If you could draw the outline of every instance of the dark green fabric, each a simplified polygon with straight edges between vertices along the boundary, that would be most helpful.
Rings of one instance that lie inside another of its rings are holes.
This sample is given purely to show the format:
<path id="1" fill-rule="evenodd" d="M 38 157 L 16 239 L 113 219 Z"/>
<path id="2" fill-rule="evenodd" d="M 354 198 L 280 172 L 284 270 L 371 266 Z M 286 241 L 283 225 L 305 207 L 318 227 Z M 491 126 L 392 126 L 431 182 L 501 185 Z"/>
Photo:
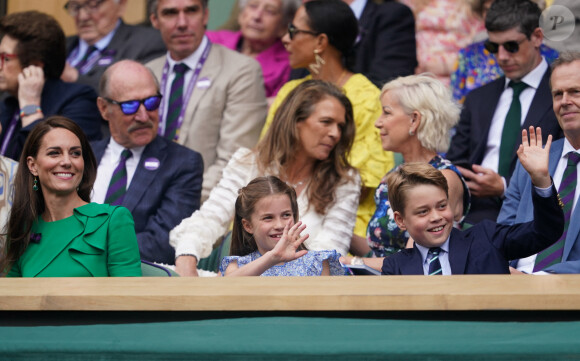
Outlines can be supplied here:
<path id="1" fill-rule="evenodd" d="M 510 81 L 508 86 L 512 88 L 513 90 L 512 100 L 504 122 L 501 139 L 499 154 L 498 174 L 499 174 L 503 177 L 510 177 L 510 167 L 513 156 L 513 150 L 516 144 L 521 143 L 521 108 L 520 93 L 528 87 L 527 83 Z"/>
<path id="2" fill-rule="evenodd" d="M 285 360 L 289 359 L 312 360 L 487 360 L 580 360 L 579 322 L 477 322 L 431 321 L 287 317 L 264 317 L 159 323 L 75 326 L 0 327 L 0 360 L 189 360 Z"/>
<path id="3" fill-rule="evenodd" d="M 145 277 L 180 277 L 177 273 L 170 269 L 159 265 L 153 265 L 145 263 L 142 260 L 141 265 L 142 276 Z"/>
<path id="4" fill-rule="evenodd" d="M 212 253 L 208 257 L 201 259 L 198 263 L 198 268 L 207 271 L 218 272 L 221 261 L 224 256 L 229 256 L 231 243 L 231 231 L 224 236 L 222 241 L 219 246 L 213 249 Z"/>

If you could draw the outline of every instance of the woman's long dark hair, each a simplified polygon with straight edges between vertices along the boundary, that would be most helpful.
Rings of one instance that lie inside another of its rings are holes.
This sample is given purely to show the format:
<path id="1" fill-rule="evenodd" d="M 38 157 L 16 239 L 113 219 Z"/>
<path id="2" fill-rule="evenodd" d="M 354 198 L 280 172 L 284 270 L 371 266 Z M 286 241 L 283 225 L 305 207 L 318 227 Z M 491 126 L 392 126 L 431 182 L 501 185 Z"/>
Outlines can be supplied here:
<path id="1" fill-rule="evenodd" d="M 353 70 L 355 55 L 353 48 L 359 32 L 359 26 L 358 21 L 352 10 L 348 4 L 341 0 L 314 0 L 303 4 L 308 17 L 307 23 L 314 32 L 321 34 L 325 34 L 328 38 L 329 43 L 341 53 L 343 58 L 343 64 L 348 70 Z"/>
<path id="2" fill-rule="evenodd" d="M 78 194 L 83 201 L 90 202 L 90 196 L 96 176 L 97 163 L 89 142 L 81 128 L 74 121 L 62 116 L 52 116 L 38 123 L 30 133 L 25 143 L 20 159 L 14 182 L 14 201 L 4 235 L 6 239 L 0 261 L 0 273 L 9 271 L 10 267 L 19 259 L 26 249 L 30 241 L 31 229 L 34 222 L 45 210 L 45 203 L 42 186 L 39 182 L 37 191 L 33 190 L 34 177 L 29 170 L 27 163 L 27 157 L 36 158 L 45 135 L 50 131 L 56 128 L 66 129 L 76 135 L 81 145 L 84 164 L 84 171 L 78 190 Z"/>

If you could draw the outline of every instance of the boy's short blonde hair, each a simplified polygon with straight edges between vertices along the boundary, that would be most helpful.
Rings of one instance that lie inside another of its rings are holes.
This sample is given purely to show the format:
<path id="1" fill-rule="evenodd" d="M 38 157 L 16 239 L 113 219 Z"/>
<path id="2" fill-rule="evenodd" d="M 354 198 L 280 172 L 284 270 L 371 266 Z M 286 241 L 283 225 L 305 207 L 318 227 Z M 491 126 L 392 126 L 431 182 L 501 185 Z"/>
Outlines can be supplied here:
<path id="1" fill-rule="evenodd" d="M 443 190 L 448 197 L 448 185 L 445 176 L 438 170 L 428 163 L 407 163 L 402 165 L 396 170 L 387 175 L 387 183 L 389 200 L 392 210 L 404 214 L 405 205 L 407 204 L 407 195 L 409 190 L 419 185 L 433 185 Z"/>

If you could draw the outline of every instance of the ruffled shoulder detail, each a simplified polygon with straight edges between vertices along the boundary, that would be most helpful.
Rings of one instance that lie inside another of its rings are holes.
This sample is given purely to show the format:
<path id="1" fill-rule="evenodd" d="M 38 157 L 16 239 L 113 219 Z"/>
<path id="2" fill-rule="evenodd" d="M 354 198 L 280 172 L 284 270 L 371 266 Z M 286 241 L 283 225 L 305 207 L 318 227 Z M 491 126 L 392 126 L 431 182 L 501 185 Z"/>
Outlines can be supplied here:
<path id="1" fill-rule="evenodd" d="M 83 243 L 77 243 L 72 245 L 71 249 L 75 249 L 83 253 L 94 254 L 99 254 L 105 251 L 107 237 L 94 237 L 95 233 L 108 221 L 111 215 L 119 206 L 113 206 L 106 204 L 91 203 L 81 207 L 74 209 L 74 216 L 82 225 L 82 237 L 87 245 L 91 246 L 91 248 L 86 248 Z"/>
<path id="2" fill-rule="evenodd" d="M 94 276 L 101 276 L 102 271 L 106 272 L 106 265 L 96 264 L 94 258 L 88 256 L 97 255 L 101 255 L 107 250 L 108 232 L 108 226 L 110 218 L 115 211 L 124 209 L 127 212 L 123 207 L 104 204 L 91 203 L 75 209 L 74 216 L 81 225 L 81 232 L 71 244 L 69 251 L 70 256 L 76 261 L 84 267 Z M 105 266 L 105 269 L 100 269 Z"/>
<path id="3" fill-rule="evenodd" d="M 330 276 L 338 276 L 345 275 L 345 270 L 339 261 L 340 255 L 334 250 L 324 250 L 320 251 L 309 251 L 303 258 L 304 263 L 310 266 L 311 272 L 309 272 L 309 275 L 321 275 L 323 267 L 323 261 L 328 260 L 330 271 Z"/>
<path id="4" fill-rule="evenodd" d="M 220 272 L 223 276 L 225 275 L 225 271 L 229 265 L 231 263 L 235 261 L 238 265 L 238 268 L 248 264 L 249 263 L 260 257 L 259 251 L 258 253 L 257 251 L 245 256 L 227 256 L 223 258 L 220 264 Z"/>

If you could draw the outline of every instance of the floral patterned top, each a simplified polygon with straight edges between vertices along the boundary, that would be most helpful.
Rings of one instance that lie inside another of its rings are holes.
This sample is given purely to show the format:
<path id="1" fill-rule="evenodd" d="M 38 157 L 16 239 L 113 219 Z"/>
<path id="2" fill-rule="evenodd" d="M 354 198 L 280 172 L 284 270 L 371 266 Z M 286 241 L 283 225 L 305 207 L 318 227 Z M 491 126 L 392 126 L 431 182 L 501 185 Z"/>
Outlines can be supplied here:
<path id="1" fill-rule="evenodd" d="M 384 257 L 397 252 L 405 247 L 409 237 L 408 233 L 398 228 L 388 199 L 388 191 L 385 177 L 377 188 L 374 195 L 376 206 L 375 212 L 367 228 L 367 240 L 370 247 L 377 257 Z M 450 169 L 457 173 L 463 183 L 464 195 L 464 204 L 463 219 L 469 211 L 471 200 L 469 190 L 464 180 L 459 171 L 449 160 L 444 159 L 437 155 L 428 163 L 438 170 Z M 399 168 L 398 167 L 392 170 L 393 171 Z"/>
<path id="2" fill-rule="evenodd" d="M 340 255 L 334 250 L 330 251 L 310 251 L 305 255 L 293 261 L 280 265 L 274 266 L 264 272 L 261 276 L 320 276 L 323 268 L 323 261 L 328 260 L 330 268 L 330 275 L 334 276 L 341 275 L 345 275 L 345 270 L 339 262 Z M 220 272 L 225 276 L 225 270 L 232 261 L 236 260 L 239 268 L 261 257 L 260 251 L 256 251 L 246 256 L 229 256 L 223 258 L 220 267 Z"/>
<path id="3" fill-rule="evenodd" d="M 503 72 L 497 63 L 495 57 L 484 48 L 484 40 L 470 45 L 460 50 L 455 70 L 451 76 L 451 87 L 454 99 L 462 103 L 469 92 L 474 89 L 484 85 L 502 76 Z M 550 65 L 558 56 L 558 52 L 542 44 L 540 48 L 541 53 Z"/>
<path id="4" fill-rule="evenodd" d="M 456 61 L 458 51 L 472 42 L 473 37 L 484 29 L 483 21 L 471 13 L 469 6 L 465 0 L 399 0 L 413 10 L 416 20 L 416 38 L 418 67 L 416 73 L 430 72 L 436 75 L 445 85 L 449 85 L 449 79 Z"/>

